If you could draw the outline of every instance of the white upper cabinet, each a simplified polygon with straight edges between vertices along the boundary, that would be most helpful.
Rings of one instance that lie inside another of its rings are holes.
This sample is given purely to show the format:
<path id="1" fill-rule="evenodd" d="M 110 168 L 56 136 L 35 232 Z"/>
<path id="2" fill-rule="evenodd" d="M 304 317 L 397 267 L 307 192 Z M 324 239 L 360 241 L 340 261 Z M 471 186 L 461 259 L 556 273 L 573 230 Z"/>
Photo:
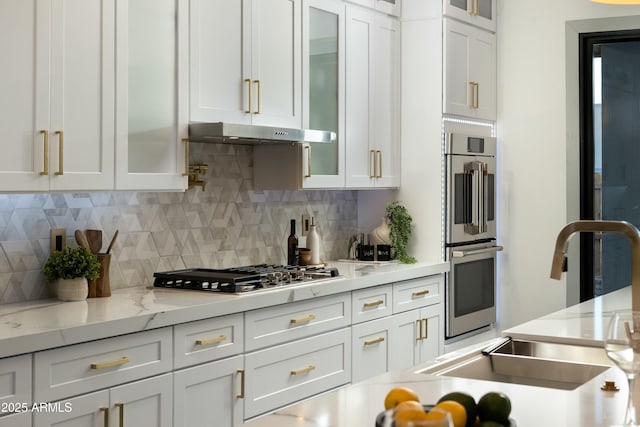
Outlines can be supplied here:
<path id="1" fill-rule="evenodd" d="M 114 163 L 114 62 L 115 8 L 114 1 L 82 0 L 26 0 L 22 1 L 0 0 L 0 27 L 4 29 L 0 44 L 0 54 L 8 67 L 4 67 L 0 88 L 3 95 L 0 100 L 0 131 L 3 136 L 3 154 L 0 159 L 0 191 L 96 190 L 113 188 Z"/>
<path id="2" fill-rule="evenodd" d="M 345 137 L 346 149 L 346 186 L 353 188 L 398 187 L 400 183 L 400 122 L 399 118 L 400 92 L 400 27 L 397 20 L 381 14 L 353 6 L 347 6 L 346 83 L 346 133 Z"/>
<path id="3" fill-rule="evenodd" d="M 373 9 L 375 9 L 381 12 L 396 16 L 401 16 L 401 6 L 402 0 L 346 0 L 352 3 L 367 7 Z"/>
<path id="4" fill-rule="evenodd" d="M 186 168 L 187 133 L 188 117 L 188 76 L 186 70 L 188 58 L 188 0 L 118 0 L 117 33 L 117 128 L 116 190 L 183 190 L 187 187 Z"/>
<path id="5" fill-rule="evenodd" d="M 443 113 L 464 116 L 487 120 L 496 120 L 496 38 L 494 34 L 451 19 L 445 18 L 443 23 L 444 43 L 443 96 Z"/>
<path id="6" fill-rule="evenodd" d="M 190 17 L 191 45 L 190 65 L 191 84 L 190 117 L 192 121 L 246 123 L 298 128 L 302 126 L 301 79 L 301 36 L 301 0 L 192 0 Z"/>
<path id="7" fill-rule="evenodd" d="M 496 0 L 443 0 L 444 15 L 461 20 L 468 23 L 488 30 L 494 32 L 496 31 Z"/>

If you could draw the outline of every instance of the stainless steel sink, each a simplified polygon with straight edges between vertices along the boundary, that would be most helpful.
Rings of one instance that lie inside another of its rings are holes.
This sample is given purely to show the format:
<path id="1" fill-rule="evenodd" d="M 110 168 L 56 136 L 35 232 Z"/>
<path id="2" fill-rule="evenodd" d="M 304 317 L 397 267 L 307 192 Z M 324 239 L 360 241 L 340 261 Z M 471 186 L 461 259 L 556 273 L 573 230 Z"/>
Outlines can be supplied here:
<path id="1" fill-rule="evenodd" d="M 465 354 L 459 357 L 431 366 L 419 372 L 428 374 L 512 383 L 569 390 L 575 389 L 610 368 L 612 364 L 602 348 L 507 339 L 490 348 Z"/>

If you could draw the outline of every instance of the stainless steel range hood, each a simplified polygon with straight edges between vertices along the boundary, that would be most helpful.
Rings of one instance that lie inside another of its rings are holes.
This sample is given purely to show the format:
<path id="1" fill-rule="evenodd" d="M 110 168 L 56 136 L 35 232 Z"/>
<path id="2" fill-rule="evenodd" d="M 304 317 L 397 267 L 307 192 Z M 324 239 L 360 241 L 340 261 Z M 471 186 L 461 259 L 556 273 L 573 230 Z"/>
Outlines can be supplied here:
<path id="1" fill-rule="evenodd" d="M 189 124 L 189 142 L 217 143 L 246 144 L 250 145 L 259 144 L 305 142 L 330 143 L 336 139 L 336 133 L 329 131 L 325 131 L 305 129 L 299 129 L 281 128 L 266 126 L 236 124 L 219 122 L 215 123 L 194 122 Z"/>

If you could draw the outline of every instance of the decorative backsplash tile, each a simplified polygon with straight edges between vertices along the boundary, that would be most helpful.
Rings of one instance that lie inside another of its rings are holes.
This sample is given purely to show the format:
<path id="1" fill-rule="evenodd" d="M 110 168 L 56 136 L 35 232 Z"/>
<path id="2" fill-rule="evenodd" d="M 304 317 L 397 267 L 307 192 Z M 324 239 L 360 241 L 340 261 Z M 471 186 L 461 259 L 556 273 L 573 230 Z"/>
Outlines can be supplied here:
<path id="1" fill-rule="evenodd" d="M 188 267 L 222 268 L 259 263 L 286 263 L 285 243 L 289 232 L 289 219 L 294 218 L 299 222 L 303 212 L 314 216 L 322 239 L 322 259 L 336 259 L 346 256 L 349 237 L 357 227 L 357 192 L 346 190 L 254 191 L 252 180 L 252 148 L 245 146 L 214 144 L 192 144 L 191 162 L 208 164 L 205 192 L 198 187 L 182 193 L 158 192 L 111 192 L 44 194 L 18 194 L 0 195 L 0 304 L 44 298 L 51 295 L 41 270 L 49 255 L 51 228 L 66 228 L 66 244 L 75 246 L 75 229 L 102 229 L 105 249 L 115 230 L 120 230 L 113 252 L 110 273 L 111 288 L 153 284 L 153 272 Z"/>

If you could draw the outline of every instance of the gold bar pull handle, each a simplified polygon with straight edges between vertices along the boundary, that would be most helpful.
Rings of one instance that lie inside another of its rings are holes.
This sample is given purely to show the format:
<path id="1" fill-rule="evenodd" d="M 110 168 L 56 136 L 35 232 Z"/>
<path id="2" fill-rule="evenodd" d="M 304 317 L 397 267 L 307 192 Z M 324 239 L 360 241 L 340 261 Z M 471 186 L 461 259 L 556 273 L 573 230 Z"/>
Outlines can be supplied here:
<path id="1" fill-rule="evenodd" d="M 305 145 L 304 148 L 307 154 L 307 171 L 304 176 L 306 178 L 310 178 L 311 176 L 311 148 L 309 145 Z"/>
<path id="2" fill-rule="evenodd" d="M 100 363 L 93 363 L 90 365 L 91 369 L 97 370 L 99 369 L 103 369 L 116 366 L 119 366 L 130 362 L 130 358 L 125 356 L 121 358 L 109 361 Z"/>
<path id="3" fill-rule="evenodd" d="M 315 365 L 310 365 L 306 367 L 296 370 L 292 370 L 290 373 L 292 376 L 304 374 L 316 369 Z"/>
<path id="4" fill-rule="evenodd" d="M 257 110 L 253 113 L 256 114 L 261 114 L 261 81 L 259 80 L 254 80 L 254 82 L 257 86 L 258 93 L 257 98 Z"/>
<path id="5" fill-rule="evenodd" d="M 245 396 L 245 372 L 243 369 L 239 369 L 235 372 L 239 374 L 240 374 L 241 378 L 240 389 L 240 394 L 236 394 L 236 398 L 244 398 Z"/>
<path id="6" fill-rule="evenodd" d="M 475 108 L 478 109 L 479 107 L 479 83 L 476 82 L 475 85 Z"/>
<path id="7" fill-rule="evenodd" d="M 119 407 L 119 427 L 124 427 L 124 403 L 115 403 L 115 405 L 118 409 Z"/>
<path id="8" fill-rule="evenodd" d="M 381 150 L 376 150 L 378 162 L 378 175 L 375 177 L 379 178 L 382 178 L 382 154 Z"/>
<path id="9" fill-rule="evenodd" d="M 103 412 L 103 419 L 104 427 L 109 427 L 109 408 L 107 407 L 100 407 L 100 411 Z"/>
<path id="10" fill-rule="evenodd" d="M 416 339 L 416 341 L 420 341 L 422 339 L 423 329 L 423 325 L 421 319 L 417 320 L 416 319 L 416 323 L 418 328 L 418 335 Z"/>
<path id="11" fill-rule="evenodd" d="M 252 113 L 252 83 L 251 79 L 244 79 L 245 83 L 247 83 L 248 87 L 248 110 L 245 110 L 245 113 L 250 114 Z"/>
<path id="12" fill-rule="evenodd" d="M 423 339 L 428 339 L 428 318 L 425 318 L 421 320 L 425 321 L 424 322 L 424 332 Z"/>
<path id="13" fill-rule="evenodd" d="M 300 318 L 292 319 L 291 318 L 290 323 L 295 324 L 300 324 L 309 322 L 315 319 L 316 317 L 315 315 L 311 314 Z"/>
<path id="14" fill-rule="evenodd" d="M 64 161 L 64 132 L 59 130 L 54 133 L 58 135 L 59 141 L 59 147 L 58 153 L 59 157 L 58 170 L 55 174 L 56 175 L 63 175 L 64 173 L 63 161 Z"/>
<path id="15" fill-rule="evenodd" d="M 40 175 L 45 176 L 45 175 L 49 175 L 49 134 L 47 130 L 40 130 L 40 134 L 44 135 L 43 136 L 44 148 L 44 158 L 43 171 L 40 172 Z"/>
<path id="16" fill-rule="evenodd" d="M 430 291 L 428 290 L 422 290 L 420 291 L 416 291 L 412 293 L 412 299 L 415 298 L 421 297 L 426 295 L 430 293 Z"/>
<path id="17" fill-rule="evenodd" d="M 471 81 L 473 82 L 469 82 L 471 92 L 470 96 L 471 100 L 469 107 L 473 109 L 475 109 L 479 108 L 479 83 L 475 82 Z"/>
<path id="18" fill-rule="evenodd" d="M 189 147 L 189 139 L 187 138 L 182 138 L 182 142 L 184 145 L 184 154 L 185 158 L 184 163 L 185 161 L 185 170 L 182 174 L 182 176 L 189 176 L 189 158 L 190 154 Z"/>
<path id="19" fill-rule="evenodd" d="M 209 345 L 222 342 L 226 340 L 228 336 L 224 335 L 220 335 L 220 336 L 212 338 L 203 339 L 199 339 L 195 341 L 195 345 L 201 346 L 208 345 Z"/>
<path id="20" fill-rule="evenodd" d="M 477 16 L 478 14 L 479 7 L 478 4 L 478 0 L 472 0 L 471 5 L 470 15 L 473 16 Z"/>
<path id="21" fill-rule="evenodd" d="M 384 301 L 382 300 L 376 300 L 378 301 L 368 302 L 363 304 L 363 308 L 366 309 L 374 308 L 384 304 Z"/>
<path id="22" fill-rule="evenodd" d="M 372 340 L 366 341 L 364 343 L 365 346 L 369 346 L 374 345 L 379 343 L 384 342 L 385 338 L 384 337 L 380 337 Z"/>

